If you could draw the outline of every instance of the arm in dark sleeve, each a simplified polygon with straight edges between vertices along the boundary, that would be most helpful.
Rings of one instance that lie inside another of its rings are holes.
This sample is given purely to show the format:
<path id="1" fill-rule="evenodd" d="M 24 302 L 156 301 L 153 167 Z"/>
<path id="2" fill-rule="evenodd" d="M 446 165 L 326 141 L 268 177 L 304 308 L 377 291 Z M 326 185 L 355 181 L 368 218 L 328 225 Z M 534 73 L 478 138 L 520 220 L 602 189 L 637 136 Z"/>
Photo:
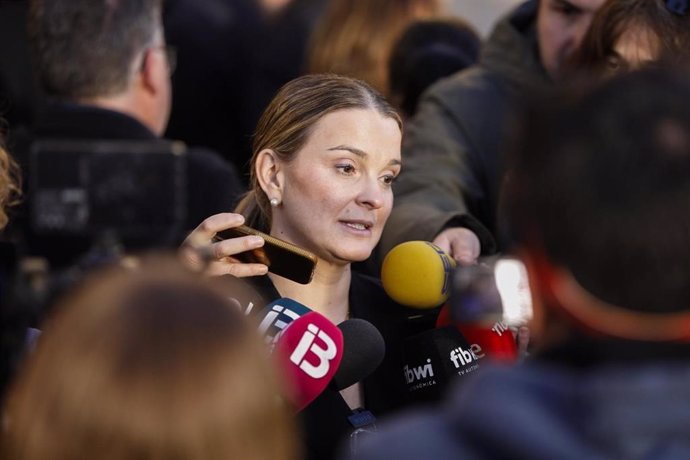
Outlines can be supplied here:
<path id="1" fill-rule="evenodd" d="M 438 233 L 450 226 L 461 226 L 470 229 L 479 237 L 483 254 L 495 251 L 493 236 L 486 226 L 470 213 L 468 200 L 479 201 L 487 198 L 486 173 L 487 163 L 481 157 L 474 138 L 485 133 L 474 130 L 477 125 L 474 121 L 467 123 L 464 118 L 487 117 L 486 113 L 469 113 L 477 104 L 481 105 L 483 87 L 473 87 L 473 80 L 454 77 L 434 86 L 423 98 L 419 110 L 406 129 L 403 145 L 403 170 L 395 186 L 395 204 L 381 240 L 381 251 L 385 253 L 400 242 L 411 240 L 433 240 Z"/>

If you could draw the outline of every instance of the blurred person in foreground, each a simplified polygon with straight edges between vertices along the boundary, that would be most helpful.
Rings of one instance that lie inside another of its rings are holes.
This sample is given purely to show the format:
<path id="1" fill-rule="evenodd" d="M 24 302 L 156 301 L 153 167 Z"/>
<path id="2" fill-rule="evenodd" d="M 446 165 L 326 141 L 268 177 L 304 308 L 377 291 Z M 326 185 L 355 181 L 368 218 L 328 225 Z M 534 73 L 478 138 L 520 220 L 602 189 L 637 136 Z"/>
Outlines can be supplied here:
<path id="1" fill-rule="evenodd" d="M 223 286 L 180 267 L 176 260 L 162 257 L 158 259 L 142 259 L 136 268 L 112 267 L 107 271 L 92 275 L 81 287 L 66 298 L 46 324 L 35 353 L 25 363 L 8 396 L 2 435 L 2 459 L 38 459 L 71 460 L 79 458 L 161 460 L 298 459 L 295 432 L 287 406 L 280 401 L 279 387 L 265 348 L 254 327 L 228 299 L 249 288 L 241 282 L 225 280 Z"/>
<path id="2" fill-rule="evenodd" d="M 406 127 L 403 151 L 406 167 L 395 187 L 396 203 L 381 240 L 379 255 L 381 260 L 390 249 L 402 242 L 410 240 L 432 241 L 462 264 L 473 264 L 480 255 L 491 254 L 497 250 L 496 240 L 500 230 L 496 220 L 498 197 L 504 169 L 503 157 L 515 122 L 520 119 L 522 106 L 529 94 L 551 87 L 562 79 L 565 62 L 578 47 L 596 11 L 605 0 L 529 0 L 517 7 L 499 22 L 483 47 L 479 63 L 432 86 L 421 98 L 416 115 Z"/>
<path id="3" fill-rule="evenodd" d="M 463 458 L 612 459 L 635 458 L 673 459 L 690 457 L 690 293 L 690 244 L 690 118 L 690 84 L 686 74 L 648 68 L 608 80 L 598 89 L 572 101 L 557 100 L 550 110 L 532 112 L 515 156 L 511 158 L 502 207 L 506 212 L 515 240 L 514 250 L 527 265 L 534 306 L 532 334 L 536 340 L 533 357 L 518 367 L 485 366 L 462 383 L 442 407 L 402 418 L 379 431 L 379 437 L 363 447 L 356 460 L 380 458 Z"/>

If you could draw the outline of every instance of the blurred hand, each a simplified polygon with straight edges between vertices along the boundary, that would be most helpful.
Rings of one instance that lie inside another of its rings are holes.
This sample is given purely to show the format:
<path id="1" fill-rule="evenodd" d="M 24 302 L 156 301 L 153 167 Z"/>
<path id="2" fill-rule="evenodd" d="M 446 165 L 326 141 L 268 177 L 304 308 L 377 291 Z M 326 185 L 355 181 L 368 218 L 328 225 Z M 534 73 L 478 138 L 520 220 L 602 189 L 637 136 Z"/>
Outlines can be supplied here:
<path id="1" fill-rule="evenodd" d="M 470 265 L 475 264 L 481 252 L 481 247 L 480 242 L 476 234 L 467 228 L 457 227 L 444 229 L 434 240 L 433 244 L 445 251 L 455 260 L 461 265 Z"/>
<path id="2" fill-rule="evenodd" d="M 242 225 L 245 219 L 242 215 L 234 213 L 220 213 L 207 218 L 187 236 L 180 249 L 184 261 L 194 269 L 203 270 L 209 275 L 214 276 L 229 274 L 238 277 L 260 276 L 267 273 L 268 267 L 262 264 L 243 263 L 231 256 L 264 246 L 264 239 L 258 236 L 245 236 L 218 241 L 213 241 L 216 234 L 221 231 Z"/>

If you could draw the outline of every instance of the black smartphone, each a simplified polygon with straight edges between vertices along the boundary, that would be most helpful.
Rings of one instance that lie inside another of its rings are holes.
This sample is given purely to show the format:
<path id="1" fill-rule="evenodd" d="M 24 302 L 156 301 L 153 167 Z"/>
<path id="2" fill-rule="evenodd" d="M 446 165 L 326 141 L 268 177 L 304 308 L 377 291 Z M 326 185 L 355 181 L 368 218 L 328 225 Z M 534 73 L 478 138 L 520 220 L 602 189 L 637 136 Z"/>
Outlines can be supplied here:
<path id="1" fill-rule="evenodd" d="M 259 263 L 267 265 L 270 272 L 301 284 L 308 284 L 312 279 L 317 260 L 314 254 L 293 244 L 244 225 L 218 232 L 215 239 L 220 240 L 251 235 L 261 236 L 265 241 L 264 246 L 231 256 L 241 261 L 248 263 Z"/>

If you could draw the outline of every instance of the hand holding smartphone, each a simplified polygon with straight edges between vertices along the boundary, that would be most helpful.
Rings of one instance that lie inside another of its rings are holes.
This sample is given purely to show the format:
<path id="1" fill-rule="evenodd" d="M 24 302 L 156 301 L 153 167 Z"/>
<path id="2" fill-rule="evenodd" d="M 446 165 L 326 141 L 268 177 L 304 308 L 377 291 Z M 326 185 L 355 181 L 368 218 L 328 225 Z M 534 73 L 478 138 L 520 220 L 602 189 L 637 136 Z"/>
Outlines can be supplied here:
<path id="1" fill-rule="evenodd" d="M 261 236 L 265 241 L 264 246 L 233 255 L 234 258 L 246 263 L 258 263 L 266 265 L 271 273 L 281 276 L 301 284 L 308 284 L 312 279 L 317 260 L 315 255 L 293 244 L 254 229 L 245 225 L 241 225 L 217 233 L 214 239 L 217 241 L 251 235 Z"/>

